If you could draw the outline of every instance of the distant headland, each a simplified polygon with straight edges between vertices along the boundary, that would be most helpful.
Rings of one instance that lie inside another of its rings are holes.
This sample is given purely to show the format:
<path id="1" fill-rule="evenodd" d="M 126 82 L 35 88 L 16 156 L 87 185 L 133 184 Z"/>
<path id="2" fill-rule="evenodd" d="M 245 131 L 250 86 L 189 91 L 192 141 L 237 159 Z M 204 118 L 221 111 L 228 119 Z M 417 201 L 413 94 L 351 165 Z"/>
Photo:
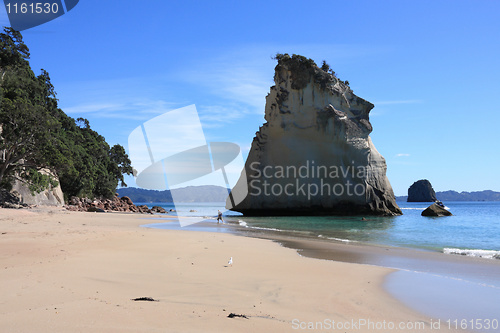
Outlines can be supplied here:
<path id="1" fill-rule="evenodd" d="M 452 190 L 436 192 L 436 196 L 438 200 L 443 201 L 500 201 L 500 192 L 489 190 L 478 191 L 468 192 L 465 191 L 459 192 Z M 396 201 L 400 202 L 402 201 L 406 202 L 408 197 L 406 196 L 396 196 Z"/>

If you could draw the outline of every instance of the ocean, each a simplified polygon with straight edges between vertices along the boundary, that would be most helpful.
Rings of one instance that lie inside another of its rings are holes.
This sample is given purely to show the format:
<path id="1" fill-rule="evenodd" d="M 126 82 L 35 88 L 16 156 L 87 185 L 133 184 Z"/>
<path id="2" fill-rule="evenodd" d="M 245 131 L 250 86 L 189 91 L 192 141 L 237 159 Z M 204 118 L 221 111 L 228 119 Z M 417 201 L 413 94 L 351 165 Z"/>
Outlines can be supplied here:
<path id="1" fill-rule="evenodd" d="M 417 203 L 397 202 L 403 212 L 403 216 L 387 217 L 360 216 L 352 217 L 318 216 L 255 217 L 247 217 L 235 212 L 225 210 L 223 202 L 217 203 L 182 203 L 178 205 L 161 203 L 144 203 L 149 206 L 158 205 L 168 210 L 175 208 L 176 212 L 170 212 L 169 217 L 177 215 L 195 217 L 206 220 L 214 220 L 218 209 L 224 212 L 225 221 L 248 228 L 265 231 L 281 232 L 297 236 L 322 238 L 336 242 L 357 242 L 374 245 L 402 247 L 493 259 L 500 259 L 500 202 L 445 202 L 445 204 L 454 215 L 447 217 L 424 217 L 420 214 L 431 203 Z"/>

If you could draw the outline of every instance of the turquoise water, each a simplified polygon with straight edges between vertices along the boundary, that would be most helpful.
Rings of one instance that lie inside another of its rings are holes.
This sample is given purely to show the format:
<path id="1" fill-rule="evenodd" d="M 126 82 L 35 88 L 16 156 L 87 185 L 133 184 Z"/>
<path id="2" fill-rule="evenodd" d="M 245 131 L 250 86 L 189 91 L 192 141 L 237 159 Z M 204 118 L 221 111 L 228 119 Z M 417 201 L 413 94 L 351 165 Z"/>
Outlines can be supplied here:
<path id="1" fill-rule="evenodd" d="M 500 252 L 486 252 L 481 250 L 500 251 L 500 202 L 444 202 L 455 216 L 434 218 L 421 216 L 421 211 L 427 207 L 430 203 L 415 203 L 397 202 L 405 215 L 393 217 L 376 217 L 366 216 L 364 221 L 362 217 L 295 216 L 279 217 L 246 217 L 234 212 L 224 210 L 224 203 L 178 204 L 175 208 L 178 214 L 184 216 L 200 216 L 209 220 L 215 217 L 218 209 L 224 212 L 227 221 L 234 222 L 251 229 L 268 230 L 329 239 L 333 241 L 355 242 L 413 248 L 445 252 L 457 252 L 464 255 L 500 258 Z M 161 204 L 167 209 L 174 208 L 173 204 Z M 464 251 L 472 249 L 476 251 Z"/>

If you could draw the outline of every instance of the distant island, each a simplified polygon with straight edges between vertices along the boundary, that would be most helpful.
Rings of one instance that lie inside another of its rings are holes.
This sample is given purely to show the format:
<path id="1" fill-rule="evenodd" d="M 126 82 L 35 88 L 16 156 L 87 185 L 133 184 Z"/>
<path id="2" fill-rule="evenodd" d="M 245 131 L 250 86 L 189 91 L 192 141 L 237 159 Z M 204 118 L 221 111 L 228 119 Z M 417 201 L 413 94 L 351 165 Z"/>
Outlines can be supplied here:
<path id="1" fill-rule="evenodd" d="M 446 191 L 436 192 L 436 196 L 438 200 L 443 201 L 500 201 L 500 192 L 496 192 L 491 190 L 478 191 L 470 192 L 462 191 L 464 192 L 459 192 L 451 190 Z M 407 201 L 407 196 L 396 196 L 396 201 Z"/>
<path id="2" fill-rule="evenodd" d="M 141 203 L 173 203 L 172 191 L 179 202 L 225 202 L 228 195 L 228 190 L 220 186 L 206 185 L 204 186 L 192 186 L 171 190 L 165 190 L 161 191 L 155 190 L 150 190 L 132 187 L 128 188 L 118 188 L 116 191 L 120 197 L 125 196 L 129 197 L 134 203 L 140 202 Z"/>

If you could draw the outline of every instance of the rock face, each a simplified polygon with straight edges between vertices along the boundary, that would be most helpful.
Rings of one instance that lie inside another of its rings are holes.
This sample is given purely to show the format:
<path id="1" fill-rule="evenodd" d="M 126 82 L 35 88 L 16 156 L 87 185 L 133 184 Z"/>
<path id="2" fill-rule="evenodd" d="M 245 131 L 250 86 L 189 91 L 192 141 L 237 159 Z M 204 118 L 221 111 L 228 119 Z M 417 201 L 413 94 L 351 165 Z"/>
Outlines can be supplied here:
<path id="1" fill-rule="evenodd" d="M 421 214 L 422 216 L 437 217 L 445 216 L 449 216 L 453 215 L 451 212 L 442 207 L 435 203 L 434 203 L 424 210 Z"/>
<path id="2" fill-rule="evenodd" d="M 0 207 L 5 208 L 10 208 L 17 209 L 29 206 L 27 204 L 23 204 L 21 199 L 22 199 L 20 195 L 17 191 L 8 191 L 2 188 L 0 188 Z"/>
<path id="3" fill-rule="evenodd" d="M 226 208 L 248 215 L 398 215 L 402 213 L 396 203 L 394 194 L 386 174 L 386 162 L 374 146 L 369 136 L 372 129 L 368 115 L 374 105 L 354 95 L 347 83 L 340 80 L 326 68 L 321 69 L 311 60 L 297 55 L 291 56 L 277 55 L 278 63 L 275 69 L 274 84 L 266 98 L 265 117 L 267 122 L 261 126 L 254 139 L 245 165 L 245 169 L 232 192 L 241 193 L 247 188 L 248 194 L 243 201 L 233 204 L 228 197 Z"/>
<path id="4" fill-rule="evenodd" d="M 408 195 L 407 202 L 433 202 L 437 201 L 436 194 L 431 184 L 428 180 L 424 179 L 413 183 L 408 190 Z"/>
<path id="5" fill-rule="evenodd" d="M 57 187 L 51 187 L 39 193 L 32 194 L 27 185 L 18 180 L 16 180 L 13 184 L 11 192 L 19 194 L 20 198 L 22 204 L 30 206 L 31 205 L 54 206 L 64 206 L 64 198 L 62 190 L 59 184 Z M 58 178 L 56 174 L 51 173 L 47 170 L 42 170 L 39 172 L 46 174 L 51 174 L 55 179 L 58 183 Z"/>

